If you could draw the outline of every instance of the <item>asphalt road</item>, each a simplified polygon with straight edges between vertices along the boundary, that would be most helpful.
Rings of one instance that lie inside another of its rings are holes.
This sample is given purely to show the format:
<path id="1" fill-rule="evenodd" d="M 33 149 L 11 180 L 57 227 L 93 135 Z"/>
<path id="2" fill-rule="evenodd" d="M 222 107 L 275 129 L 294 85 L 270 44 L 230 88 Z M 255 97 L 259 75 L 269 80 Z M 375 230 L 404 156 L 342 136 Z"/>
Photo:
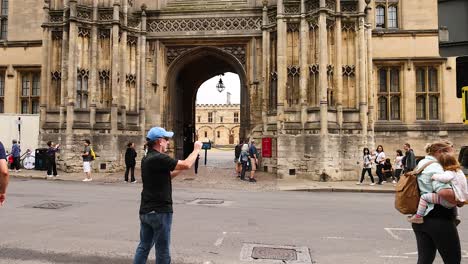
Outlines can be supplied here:
<path id="1" fill-rule="evenodd" d="M 309 252 L 298 252 L 309 254 L 312 263 L 328 264 L 397 263 L 416 263 L 416 247 L 414 235 L 404 217 L 393 209 L 393 194 L 272 192 L 254 192 L 191 188 L 193 189 L 174 189 L 175 208 L 172 241 L 173 264 L 204 263 L 228 264 L 235 263 L 301 263 L 297 262 L 280 262 L 272 260 L 240 261 L 250 244 L 271 245 L 272 247 L 291 246 L 308 248 Z M 112 264 L 131 263 L 139 237 L 138 207 L 141 184 L 108 184 L 30 180 L 12 180 L 6 204 L 0 210 L 0 263 L 17 264 L 70 263 Z M 460 210 L 463 221 L 459 229 L 464 257 L 463 262 L 468 264 L 468 211 Z M 39 209 L 32 206 L 52 201 L 70 205 L 61 209 Z M 197 205 L 192 202 L 198 198 L 220 199 L 226 202 L 221 205 Z M 435 263 L 442 263 L 439 257 Z M 154 260 L 154 250 L 150 256 Z"/>

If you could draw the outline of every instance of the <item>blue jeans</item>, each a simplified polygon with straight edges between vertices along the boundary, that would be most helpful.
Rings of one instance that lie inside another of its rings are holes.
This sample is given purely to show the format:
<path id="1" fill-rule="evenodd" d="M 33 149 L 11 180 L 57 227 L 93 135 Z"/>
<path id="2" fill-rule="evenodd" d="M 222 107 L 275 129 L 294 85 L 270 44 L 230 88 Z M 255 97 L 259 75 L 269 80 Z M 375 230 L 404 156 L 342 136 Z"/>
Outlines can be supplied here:
<path id="1" fill-rule="evenodd" d="M 156 264 L 171 264 L 170 249 L 170 237 L 172 221 L 172 213 L 164 213 L 150 212 L 149 214 L 140 214 L 140 242 L 137 248 L 134 260 L 134 264 L 145 264 L 147 260 L 150 250 L 155 245 Z"/>

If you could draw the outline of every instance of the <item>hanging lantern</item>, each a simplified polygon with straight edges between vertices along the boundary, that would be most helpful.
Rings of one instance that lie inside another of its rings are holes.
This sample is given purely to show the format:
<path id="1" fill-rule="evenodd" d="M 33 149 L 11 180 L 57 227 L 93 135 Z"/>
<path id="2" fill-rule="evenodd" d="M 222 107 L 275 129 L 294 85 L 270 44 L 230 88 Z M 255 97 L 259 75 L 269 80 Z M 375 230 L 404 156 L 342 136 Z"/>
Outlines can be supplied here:
<path id="1" fill-rule="evenodd" d="M 225 87 L 224 82 L 223 84 L 222 78 L 220 78 L 218 83 L 217 83 L 216 87 L 218 91 L 219 93 L 220 91 L 220 93 L 224 91 Z"/>

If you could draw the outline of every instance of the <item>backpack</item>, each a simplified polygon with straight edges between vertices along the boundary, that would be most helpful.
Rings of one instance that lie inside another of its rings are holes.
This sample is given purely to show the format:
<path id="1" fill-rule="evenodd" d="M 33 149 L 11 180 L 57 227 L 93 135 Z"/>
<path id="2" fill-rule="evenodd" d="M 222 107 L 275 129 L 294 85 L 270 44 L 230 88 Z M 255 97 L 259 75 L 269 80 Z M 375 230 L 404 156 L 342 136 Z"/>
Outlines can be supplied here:
<path id="1" fill-rule="evenodd" d="M 419 202 L 420 196 L 419 188 L 417 181 L 417 177 L 425 168 L 437 161 L 429 161 L 419 169 L 408 172 L 401 176 L 396 186 L 395 191 L 395 207 L 400 213 L 405 214 L 415 214 L 417 210 Z"/>
<path id="2" fill-rule="evenodd" d="M 90 151 L 89 155 L 91 156 L 91 160 L 95 160 L 96 159 L 96 155 L 92 147 L 90 147 Z"/>

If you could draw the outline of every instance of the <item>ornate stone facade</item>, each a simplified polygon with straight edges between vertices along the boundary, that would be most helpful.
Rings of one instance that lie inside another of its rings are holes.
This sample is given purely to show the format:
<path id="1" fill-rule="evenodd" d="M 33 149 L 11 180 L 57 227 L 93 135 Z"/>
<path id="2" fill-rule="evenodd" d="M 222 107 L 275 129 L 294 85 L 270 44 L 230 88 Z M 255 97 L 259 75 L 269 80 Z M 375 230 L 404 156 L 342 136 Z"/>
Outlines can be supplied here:
<path id="1" fill-rule="evenodd" d="M 303 177 L 318 180 L 340 180 L 357 178 L 362 147 L 383 144 L 389 155 L 405 141 L 412 143 L 419 154 L 427 141 L 441 138 L 453 140 L 457 147 L 467 140 L 467 129 L 460 121 L 461 101 L 454 95 L 455 63 L 453 58 L 440 58 L 438 49 L 437 1 L 372 0 L 367 7 L 365 0 L 199 0 L 132 0 L 48 0 L 36 20 L 34 37 L 41 38 L 42 52 L 34 51 L 31 62 L 21 57 L 22 68 L 15 66 L 23 48 L 15 49 L 6 41 L 7 51 L 0 49 L 0 54 L 8 63 L 0 62 L 0 76 L 14 76 L 16 70 L 37 84 L 40 72 L 41 97 L 25 96 L 32 110 L 40 99 L 41 141 L 54 140 L 64 145 L 62 167 L 72 170 L 79 165 L 79 139 L 90 138 L 100 156 L 95 167 L 117 169 L 122 165 L 121 151 L 128 139 L 143 144 L 145 132 L 153 125 L 162 125 L 177 132 L 171 150 L 179 159 L 188 153 L 194 139 L 195 97 L 198 87 L 209 78 L 227 72 L 237 73 L 241 81 L 241 100 L 239 108 L 239 137 L 273 138 L 273 158 L 262 158 L 263 166 L 283 177 Z M 12 77 L 4 94 L 13 101 L 4 100 L 6 109 L 18 112 L 18 79 Z M 21 40 L 21 26 L 9 35 Z M 24 10 L 42 1 L 28 0 Z M 15 21 L 12 17 L 9 22 L 15 29 Z"/>

